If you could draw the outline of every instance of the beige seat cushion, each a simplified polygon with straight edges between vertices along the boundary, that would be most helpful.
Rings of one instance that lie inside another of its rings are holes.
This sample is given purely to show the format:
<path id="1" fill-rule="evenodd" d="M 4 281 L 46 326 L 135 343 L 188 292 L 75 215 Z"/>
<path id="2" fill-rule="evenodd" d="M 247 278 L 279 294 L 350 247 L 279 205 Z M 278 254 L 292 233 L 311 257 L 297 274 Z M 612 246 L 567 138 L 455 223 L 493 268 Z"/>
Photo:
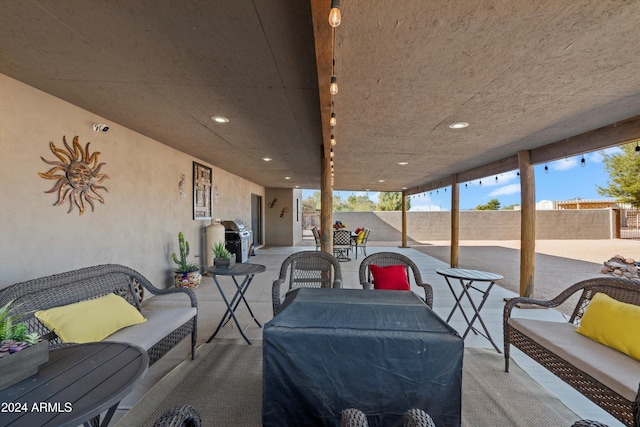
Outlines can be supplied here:
<path id="1" fill-rule="evenodd" d="M 515 329 L 527 336 L 580 370 L 588 374 L 629 401 L 634 401 L 637 394 L 640 381 L 640 362 L 622 353 L 594 341 L 576 332 L 576 326 L 570 323 L 545 321 L 519 318 L 511 318 L 508 323 Z"/>

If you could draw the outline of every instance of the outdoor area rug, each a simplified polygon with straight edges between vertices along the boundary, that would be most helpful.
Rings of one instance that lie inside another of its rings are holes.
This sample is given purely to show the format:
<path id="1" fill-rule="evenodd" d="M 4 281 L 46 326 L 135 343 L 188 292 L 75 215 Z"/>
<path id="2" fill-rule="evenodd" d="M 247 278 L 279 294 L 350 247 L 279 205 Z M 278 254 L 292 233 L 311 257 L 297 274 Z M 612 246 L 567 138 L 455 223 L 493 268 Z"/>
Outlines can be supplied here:
<path id="1" fill-rule="evenodd" d="M 167 410 L 174 406 L 188 404 L 194 406 L 201 416 L 203 426 L 261 426 L 262 378 L 262 347 L 258 341 L 253 345 L 235 344 L 233 340 L 215 340 L 216 343 L 204 344 L 200 347 L 195 361 L 188 360 L 183 362 L 159 382 L 118 422 L 117 426 L 151 426 Z M 524 427 L 569 426 L 579 418 L 558 399 L 549 393 L 530 377 L 512 360 L 509 374 L 504 372 L 504 357 L 493 350 L 469 348 L 465 350 L 463 366 L 462 427 L 520 426 Z"/>

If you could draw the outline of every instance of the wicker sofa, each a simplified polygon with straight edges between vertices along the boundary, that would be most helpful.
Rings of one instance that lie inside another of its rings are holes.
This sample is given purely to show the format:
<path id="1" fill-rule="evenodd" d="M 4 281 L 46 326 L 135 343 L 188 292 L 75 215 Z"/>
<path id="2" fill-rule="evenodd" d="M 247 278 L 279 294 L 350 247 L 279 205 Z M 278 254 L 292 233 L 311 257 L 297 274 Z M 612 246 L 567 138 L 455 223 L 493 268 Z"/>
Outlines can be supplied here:
<path id="1" fill-rule="evenodd" d="M 54 345 L 62 343 L 60 339 L 35 318 L 34 311 L 66 305 L 114 293 L 121 296 L 140 311 L 148 321 L 121 329 L 108 336 L 105 340 L 131 343 L 145 348 L 149 355 L 150 365 L 154 363 L 191 333 L 191 358 L 195 359 L 195 350 L 197 331 L 197 301 L 194 291 L 182 288 L 160 289 L 155 287 L 143 276 L 135 270 L 121 265 L 105 264 L 34 279 L 12 285 L 0 290 L 0 307 L 11 300 L 16 313 L 27 313 L 22 320 L 31 332 L 36 332 L 48 338 L 50 343 Z"/>
<path id="2" fill-rule="evenodd" d="M 527 298 L 515 298 L 508 301 L 504 308 L 504 343 L 505 371 L 509 371 L 510 343 L 516 347 L 626 425 L 640 427 L 640 361 L 579 334 L 575 330 L 592 298 L 597 293 L 602 292 L 617 300 L 634 305 L 640 305 L 640 282 L 606 276 L 587 280 L 572 285 L 552 300 L 544 301 Z M 568 322 L 555 322 L 512 317 L 512 309 L 519 304 L 530 304 L 550 308 L 559 306 L 573 295 L 578 296 L 578 301 Z"/>

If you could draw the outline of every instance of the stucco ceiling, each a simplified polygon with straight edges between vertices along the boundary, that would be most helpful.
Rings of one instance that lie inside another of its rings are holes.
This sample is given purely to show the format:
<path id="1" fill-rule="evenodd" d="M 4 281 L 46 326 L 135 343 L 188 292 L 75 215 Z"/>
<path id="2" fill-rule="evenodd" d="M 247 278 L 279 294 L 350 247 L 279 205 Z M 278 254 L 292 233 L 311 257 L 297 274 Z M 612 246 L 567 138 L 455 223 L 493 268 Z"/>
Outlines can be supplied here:
<path id="1" fill-rule="evenodd" d="M 446 0 L 342 0 L 342 23 L 335 31 L 335 71 L 340 89 L 333 102 L 338 122 L 335 128 L 335 190 L 394 190 L 417 187 L 515 155 L 518 151 L 534 149 L 640 115 L 640 1 L 636 0 L 462 0 L 453 2 Z M 213 0 L 167 1 L 8 0 L 0 2 L 0 72 L 242 177 L 268 187 L 320 188 L 322 146 L 328 142 L 321 118 L 322 107 L 317 75 L 327 75 L 327 61 L 317 61 L 312 8 L 329 7 L 330 0 Z M 470 122 L 469 128 L 454 131 L 447 126 L 454 121 Z M 230 118 L 229 124 L 218 124 L 210 119 L 217 114 Z M 315 27 L 325 25 L 327 16 L 315 16 Z"/>

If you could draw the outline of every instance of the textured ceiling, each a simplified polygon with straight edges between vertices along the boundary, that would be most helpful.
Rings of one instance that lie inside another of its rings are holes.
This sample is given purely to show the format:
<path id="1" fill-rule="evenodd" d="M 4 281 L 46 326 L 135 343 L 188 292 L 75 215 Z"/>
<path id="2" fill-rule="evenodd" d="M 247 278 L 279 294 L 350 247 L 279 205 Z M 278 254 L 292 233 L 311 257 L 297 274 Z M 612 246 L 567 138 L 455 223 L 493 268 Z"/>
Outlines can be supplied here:
<path id="1" fill-rule="evenodd" d="M 640 115 L 640 0 L 516 0 L 512 1 L 342 0 L 342 23 L 335 33 L 335 67 L 340 89 L 334 101 L 338 123 L 335 129 L 335 190 L 397 190 L 417 187 L 515 155 L 520 150 L 533 149 Z M 166 1 L 7 0 L 0 2 L 0 72 L 242 177 L 268 187 L 319 188 L 323 138 L 312 8 L 323 0 L 216 0 Z M 462 120 L 470 123 L 469 128 L 453 131 L 447 124 Z M 229 124 L 219 125 L 210 119 L 216 114 L 230 118 Z M 324 25 L 326 18 L 316 19 L 316 25 Z"/>

